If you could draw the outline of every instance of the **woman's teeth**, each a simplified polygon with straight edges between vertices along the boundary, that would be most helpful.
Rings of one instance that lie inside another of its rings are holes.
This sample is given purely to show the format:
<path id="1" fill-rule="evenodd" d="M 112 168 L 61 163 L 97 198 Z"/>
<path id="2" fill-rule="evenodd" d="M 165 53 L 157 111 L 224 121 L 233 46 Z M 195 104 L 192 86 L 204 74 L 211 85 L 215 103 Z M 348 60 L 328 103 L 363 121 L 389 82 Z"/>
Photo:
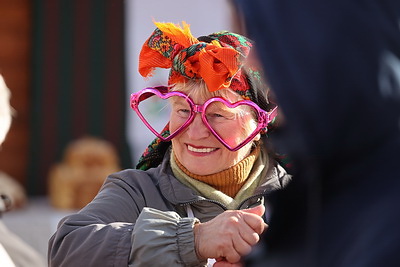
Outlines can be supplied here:
<path id="1" fill-rule="evenodd" d="M 216 150 L 216 148 L 195 148 L 189 145 L 188 146 L 188 150 L 193 152 L 204 153 L 208 153 Z"/>

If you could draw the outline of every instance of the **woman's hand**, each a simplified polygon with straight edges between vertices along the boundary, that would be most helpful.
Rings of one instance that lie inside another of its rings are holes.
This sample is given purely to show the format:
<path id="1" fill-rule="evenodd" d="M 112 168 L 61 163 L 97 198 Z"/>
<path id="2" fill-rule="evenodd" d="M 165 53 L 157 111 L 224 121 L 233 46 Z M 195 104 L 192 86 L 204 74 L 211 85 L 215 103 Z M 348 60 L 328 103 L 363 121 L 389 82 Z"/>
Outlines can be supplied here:
<path id="1" fill-rule="evenodd" d="M 200 258 L 215 258 L 219 262 L 239 263 L 241 257 L 248 254 L 251 250 L 252 246 L 256 244 L 259 240 L 259 236 L 267 227 L 262 218 L 265 208 L 262 204 L 253 208 L 242 210 L 229 210 L 224 212 L 208 222 L 196 224 L 194 228 L 195 248 L 197 253 Z"/>

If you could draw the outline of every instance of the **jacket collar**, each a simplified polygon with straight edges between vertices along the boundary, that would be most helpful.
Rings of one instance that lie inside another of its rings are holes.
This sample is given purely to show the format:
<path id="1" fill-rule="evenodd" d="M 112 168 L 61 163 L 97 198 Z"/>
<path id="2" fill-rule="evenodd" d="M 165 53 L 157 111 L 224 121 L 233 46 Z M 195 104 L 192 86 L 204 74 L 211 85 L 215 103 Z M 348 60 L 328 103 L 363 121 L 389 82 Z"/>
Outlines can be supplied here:
<path id="1" fill-rule="evenodd" d="M 158 181 L 160 190 L 164 197 L 170 202 L 175 205 L 180 205 L 188 203 L 192 203 L 202 201 L 214 202 L 224 206 L 216 201 L 206 199 L 197 192 L 189 187 L 181 183 L 174 175 L 170 166 L 170 147 L 166 153 L 162 162 L 158 167 L 154 169 L 155 175 L 159 177 Z M 241 203 L 240 207 L 245 207 L 250 206 L 256 202 L 259 201 L 261 196 L 271 191 L 279 188 L 274 185 L 281 175 L 287 175 L 283 168 L 278 169 L 274 160 L 270 156 L 268 167 L 261 171 L 261 175 L 262 177 L 259 185 L 255 191 L 252 197 L 249 198 Z M 265 148 L 263 152 L 266 153 Z"/>

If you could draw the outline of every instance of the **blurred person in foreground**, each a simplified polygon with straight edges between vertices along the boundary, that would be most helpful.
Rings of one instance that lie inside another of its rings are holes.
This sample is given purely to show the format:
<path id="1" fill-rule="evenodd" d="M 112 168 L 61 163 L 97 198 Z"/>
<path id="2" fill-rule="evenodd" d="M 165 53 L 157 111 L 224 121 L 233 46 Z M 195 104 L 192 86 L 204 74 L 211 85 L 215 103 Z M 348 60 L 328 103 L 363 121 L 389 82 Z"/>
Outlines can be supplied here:
<path id="1" fill-rule="evenodd" d="M 187 24 L 183 22 L 183 27 L 170 23 L 155 23 L 157 27 L 143 46 L 139 58 L 139 73 L 148 78 L 156 67 L 170 69 L 168 86 L 146 88 L 131 95 L 131 106 L 157 138 L 147 149 L 135 170 L 129 169 L 109 176 L 96 198 L 78 213 L 64 218 L 49 243 L 49 266 L 213 266 L 241 266 L 240 258 L 250 252 L 252 246 L 258 242 L 260 234 L 266 229 L 264 199 L 265 195 L 286 185 L 291 178 L 275 159 L 274 153 L 266 148 L 267 127 L 275 118 L 277 109 L 276 105 L 268 101 L 266 87 L 259 72 L 244 65 L 252 44 L 246 37 L 230 32 L 219 32 L 197 38 L 193 37 Z M 166 118 L 159 129 L 152 120 L 154 116 L 158 121 Z"/>
<path id="2" fill-rule="evenodd" d="M 247 266 L 313 266 L 334 267 L 349 266 L 354 267 L 399 266 L 400 260 L 400 88 L 400 0 L 377 0 L 363 1 L 345 0 L 325 1 L 309 0 L 301 1 L 235 0 L 237 10 L 242 18 L 249 37 L 255 40 L 260 62 L 285 116 L 285 125 L 271 142 L 290 155 L 293 165 L 295 178 L 286 189 L 276 193 L 270 203 L 273 211 L 268 230 L 247 260 Z"/>
<path id="3" fill-rule="evenodd" d="M 45 263 L 44 259 L 36 251 L 23 241 L 23 240 L 8 229 L 1 219 L 3 212 L 7 211 L 13 205 L 11 196 L 7 195 L 11 193 L 1 187 L 4 185 L 0 182 L 0 267 L 44 267 Z M 0 148 L 7 134 L 11 124 L 11 119 L 12 109 L 10 105 L 10 92 L 6 85 L 2 76 L 0 74 Z"/>

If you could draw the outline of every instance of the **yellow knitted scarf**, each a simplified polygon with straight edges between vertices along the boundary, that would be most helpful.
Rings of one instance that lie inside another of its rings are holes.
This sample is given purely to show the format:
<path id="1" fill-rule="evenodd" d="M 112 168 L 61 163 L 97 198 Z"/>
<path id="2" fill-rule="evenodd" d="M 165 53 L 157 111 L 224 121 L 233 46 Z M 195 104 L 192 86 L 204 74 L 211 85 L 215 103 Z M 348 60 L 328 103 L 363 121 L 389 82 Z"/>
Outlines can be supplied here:
<path id="1" fill-rule="evenodd" d="M 206 197 L 210 199 L 216 200 L 224 204 L 230 209 L 235 209 L 240 202 L 252 194 L 259 183 L 261 172 L 267 167 L 265 157 L 268 156 L 260 152 L 260 148 L 256 147 L 251 153 L 250 155 L 235 165 L 225 170 L 215 174 L 202 176 L 191 173 L 177 160 L 172 149 L 170 164 L 173 172 L 177 179 Z"/>

